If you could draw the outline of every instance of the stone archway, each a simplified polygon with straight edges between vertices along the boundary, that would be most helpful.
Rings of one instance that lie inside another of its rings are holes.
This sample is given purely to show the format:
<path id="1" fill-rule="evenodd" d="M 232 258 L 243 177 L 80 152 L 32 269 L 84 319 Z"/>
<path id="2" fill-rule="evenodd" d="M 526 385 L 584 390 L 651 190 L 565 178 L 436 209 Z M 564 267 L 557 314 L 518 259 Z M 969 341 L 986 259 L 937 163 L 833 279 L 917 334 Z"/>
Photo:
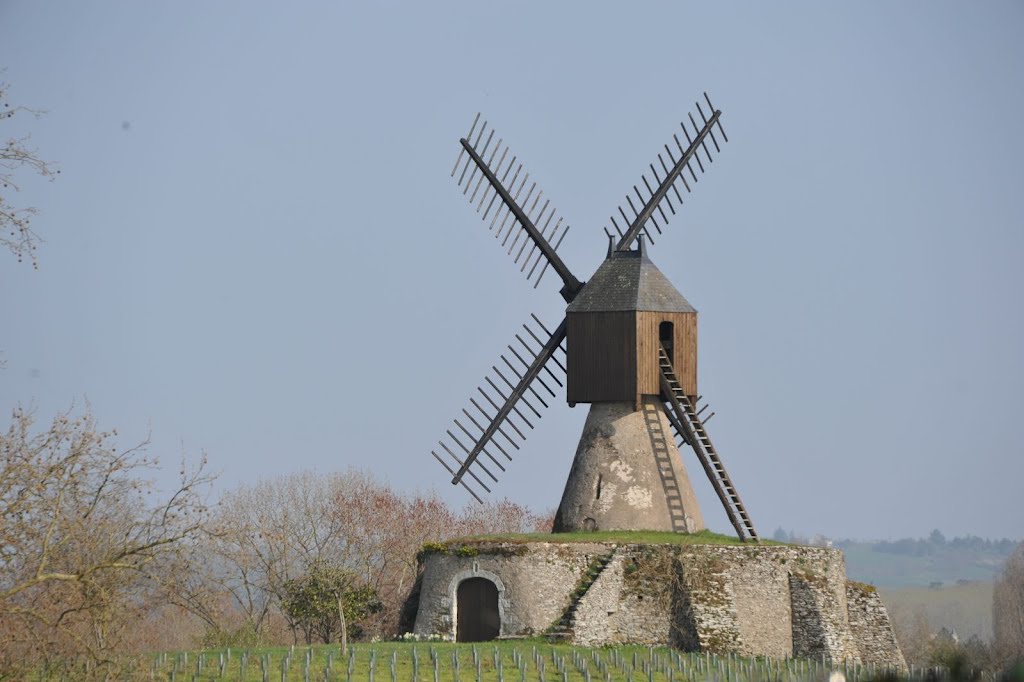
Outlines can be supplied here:
<path id="1" fill-rule="evenodd" d="M 501 624 L 497 586 L 485 577 L 473 577 L 460 582 L 456 594 L 456 642 L 477 642 L 494 640 L 500 634 Z"/>

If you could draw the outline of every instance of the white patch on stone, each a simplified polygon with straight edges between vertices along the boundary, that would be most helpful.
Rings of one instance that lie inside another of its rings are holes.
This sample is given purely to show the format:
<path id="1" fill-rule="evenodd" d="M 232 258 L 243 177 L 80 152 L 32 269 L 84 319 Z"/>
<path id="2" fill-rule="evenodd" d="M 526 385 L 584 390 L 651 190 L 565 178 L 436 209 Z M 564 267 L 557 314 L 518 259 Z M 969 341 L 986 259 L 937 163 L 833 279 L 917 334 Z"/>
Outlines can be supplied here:
<path id="1" fill-rule="evenodd" d="M 624 497 L 631 507 L 644 509 L 653 507 L 651 491 L 641 486 L 632 486 L 626 490 Z"/>
<path id="2" fill-rule="evenodd" d="M 612 472 L 622 481 L 627 483 L 633 480 L 632 472 L 633 470 L 631 466 L 620 460 L 614 460 L 609 466 Z"/>

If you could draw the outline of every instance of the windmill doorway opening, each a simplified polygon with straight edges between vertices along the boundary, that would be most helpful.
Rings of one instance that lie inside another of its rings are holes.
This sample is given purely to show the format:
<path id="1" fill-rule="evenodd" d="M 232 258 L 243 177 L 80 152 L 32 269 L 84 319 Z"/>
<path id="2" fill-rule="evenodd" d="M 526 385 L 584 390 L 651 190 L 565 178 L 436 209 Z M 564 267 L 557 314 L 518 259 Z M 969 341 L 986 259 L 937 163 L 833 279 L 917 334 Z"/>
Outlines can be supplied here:
<path id="1" fill-rule="evenodd" d="M 660 322 L 659 329 L 659 340 L 667 355 L 674 369 L 677 369 L 674 353 L 674 324 L 669 321 Z"/>
<path id="2" fill-rule="evenodd" d="M 457 589 L 457 622 L 456 641 L 461 642 L 478 642 L 496 639 L 500 631 L 500 616 L 498 608 L 498 588 L 492 581 L 481 577 L 472 577 L 460 583 Z"/>

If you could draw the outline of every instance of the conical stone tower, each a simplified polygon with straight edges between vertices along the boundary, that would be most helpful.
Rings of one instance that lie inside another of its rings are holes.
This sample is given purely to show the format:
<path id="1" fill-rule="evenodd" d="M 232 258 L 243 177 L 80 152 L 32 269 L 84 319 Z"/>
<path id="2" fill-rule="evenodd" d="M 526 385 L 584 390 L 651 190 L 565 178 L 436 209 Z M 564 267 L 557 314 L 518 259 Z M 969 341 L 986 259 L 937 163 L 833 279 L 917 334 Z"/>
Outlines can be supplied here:
<path id="1" fill-rule="evenodd" d="M 639 412 L 631 402 L 601 402 L 591 406 L 555 520 L 554 532 L 604 530 L 651 530 L 685 532 L 696 532 L 705 528 L 701 512 L 664 412 L 655 396 L 646 396 Z"/>
<path id="2" fill-rule="evenodd" d="M 560 532 L 599 530 L 645 530 L 696 532 L 705 528 L 702 516 L 662 403 L 658 358 L 659 346 L 667 351 L 687 395 L 696 394 L 696 311 L 647 257 L 641 241 L 637 251 L 616 251 L 610 247 L 607 258 L 567 309 L 568 401 L 572 404 L 587 402 L 592 404 L 557 513 L 554 530 Z"/>

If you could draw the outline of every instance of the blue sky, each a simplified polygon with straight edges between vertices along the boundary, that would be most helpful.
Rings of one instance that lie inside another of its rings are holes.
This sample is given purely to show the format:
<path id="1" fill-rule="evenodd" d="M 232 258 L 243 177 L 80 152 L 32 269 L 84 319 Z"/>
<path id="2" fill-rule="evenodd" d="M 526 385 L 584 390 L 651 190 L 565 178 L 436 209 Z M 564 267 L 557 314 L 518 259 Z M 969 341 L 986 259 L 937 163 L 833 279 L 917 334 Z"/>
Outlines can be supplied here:
<path id="1" fill-rule="evenodd" d="M 0 258 L 0 409 L 33 403 L 42 417 L 87 399 L 103 425 L 119 427 L 126 444 L 151 432 L 154 452 L 172 466 L 181 454 L 207 453 L 223 488 L 299 469 L 369 468 L 401 489 L 434 489 L 459 504 L 463 502 L 428 453 L 530 312 L 556 325 L 563 307 L 553 275 L 534 291 L 488 235 L 448 175 L 461 137 L 478 110 L 492 123 L 573 227 L 560 252 L 581 279 L 589 276 L 607 248 L 601 227 L 704 89 L 722 111 L 730 141 L 650 256 L 700 312 L 700 388 L 718 414 L 708 427 L 758 526 L 867 538 L 944 533 L 1019 537 L 1022 521 L 1024 362 L 1022 157 L 1024 153 L 1024 8 L 1018 3 L 790 3 L 783 5 L 680 3 L 40 3 L 0 2 L 0 57 L 13 101 L 49 111 L 43 119 L 7 126 L 4 136 L 30 130 L 34 146 L 63 170 L 56 183 L 27 181 L 17 201 L 41 208 L 35 225 L 45 238 L 39 272 Z M 587 411 L 559 404 L 547 413 L 496 492 L 536 508 L 556 506 Z M 710 526 L 725 530 L 728 524 L 691 454 L 684 454 Z"/>

